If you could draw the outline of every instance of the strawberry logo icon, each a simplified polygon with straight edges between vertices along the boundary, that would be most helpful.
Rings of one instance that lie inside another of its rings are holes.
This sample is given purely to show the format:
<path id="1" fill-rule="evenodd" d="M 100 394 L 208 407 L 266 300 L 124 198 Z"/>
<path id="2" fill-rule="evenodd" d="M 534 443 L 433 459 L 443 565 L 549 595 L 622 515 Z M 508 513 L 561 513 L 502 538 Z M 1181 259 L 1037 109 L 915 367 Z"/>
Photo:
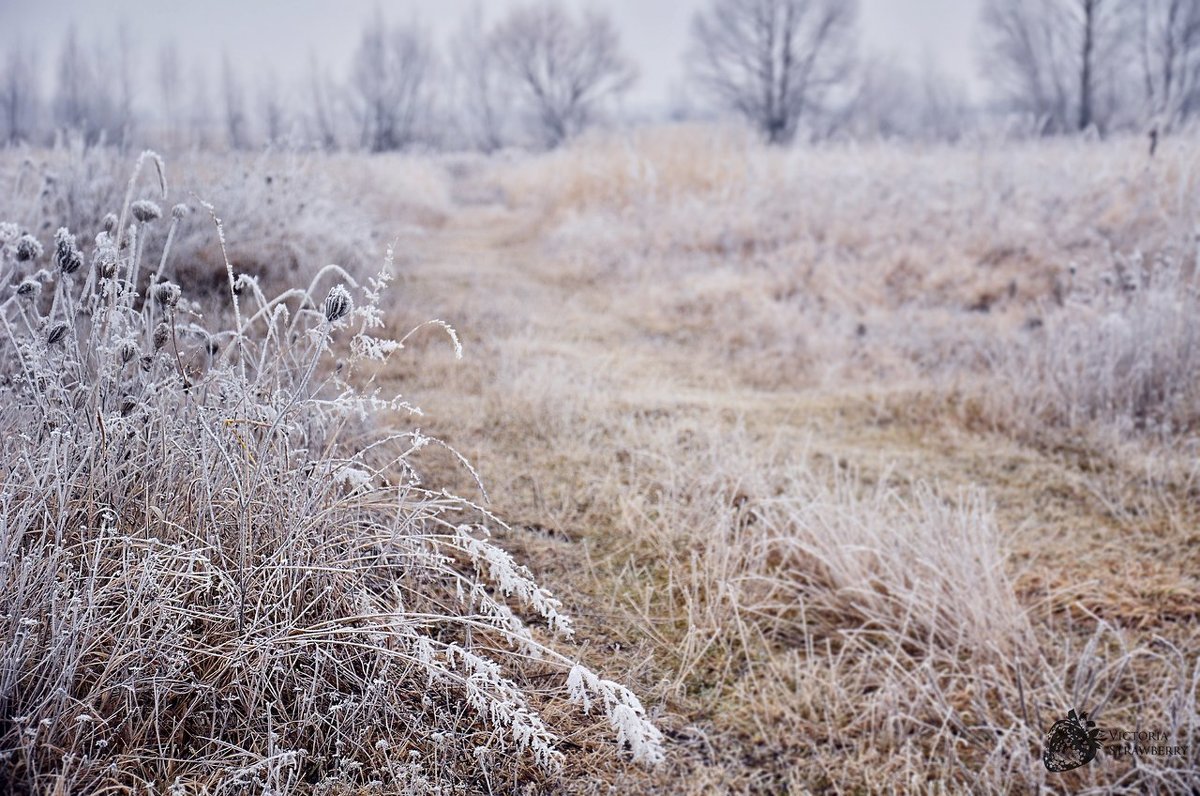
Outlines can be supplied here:
<path id="1" fill-rule="evenodd" d="M 1055 722 L 1045 737 L 1042 758 L 1046 769 L 1051 772 L 1063 772 L 1072 770 L 1090 763 L 1095 757 L 1100 746 L 1098 739 L 1099 731 L 1094 721 L 1089 720 L 1085 711 L 1077 714 L 1075 710 L 1070 710 L 1066 719 Z"/>

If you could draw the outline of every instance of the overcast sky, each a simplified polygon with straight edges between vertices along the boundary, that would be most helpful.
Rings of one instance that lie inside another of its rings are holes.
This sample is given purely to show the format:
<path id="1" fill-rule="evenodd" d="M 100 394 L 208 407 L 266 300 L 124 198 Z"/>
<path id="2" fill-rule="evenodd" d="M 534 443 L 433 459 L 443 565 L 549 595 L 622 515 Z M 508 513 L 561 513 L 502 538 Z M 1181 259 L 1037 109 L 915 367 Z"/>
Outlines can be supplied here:
<path id="1" fill-rule="evenodd" d="M 520 0 L 184 0 L 0 0 L 0 47 L 14 35 L 39 42 L 42 69 L 49 89 L 53 65 L 67 24 L 73 20 L 85 34 L 93 29 L 110 37 L 120 19 L 126 21 L 136 37 L 140 64 L 152 70 L 161 43 L 177 46 L 186 65 L 203 59 L 214 74 L 223 47 L 255 86 L 251 69 L 261 74 L 272 68 L 283 81 L 302 76 L 311 49 L 330 67 L 344 73 L 364 21 L 378 4 L 389 20 L 417 19 L 443 42 L 466 13 L 481 7 L 486 17 L 495 17 Z M 915 67 L 930 59 L 978 95 L 979 77 L 973 49 L 977 39 L 977 19 L 981 0 L 860 0 L 863 41 L 868 51 L 892 56 Z M 673 89 L 684 82 L 683 59 L 691 16 L 704 0 L 562 0 L 566 5 L 608 9 L 621 30 L 630 55 L 638 62 L 642 76 L 629 101 L 632 107 L 664 107 L 671 102 Z"/>

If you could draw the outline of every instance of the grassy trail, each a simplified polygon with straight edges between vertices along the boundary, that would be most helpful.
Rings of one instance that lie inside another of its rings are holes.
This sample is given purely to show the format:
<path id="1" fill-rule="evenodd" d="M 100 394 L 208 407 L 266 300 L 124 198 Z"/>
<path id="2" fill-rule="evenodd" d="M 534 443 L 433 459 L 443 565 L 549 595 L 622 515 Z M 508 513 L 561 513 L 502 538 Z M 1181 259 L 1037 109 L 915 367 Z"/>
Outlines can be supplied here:
<path id="1" fill-rule="evenodd" d="M 904 491 L 923 481 L 948 497 L 979 486 L 993 504 L 1019 597 L 1047 636 L 1083 636 L 1086 623 L 1101 617 L 1143 640 L 1160 633 L 1191 644 L 1199 601 L 1200 542 L 1190 484 L 1157 479 L 1150 459 L 1113 461 L 1060 447 L 1033 448 L 980 424 L 944 389 L 931 384 L 821 385 L 798 389 L 772 389 L 740 380 L 687 338 L 665 337 L 621 313 L 622 287 L 601 275 L 583 276 L 543 241 L 540 225 L 515 212 L 487 206 L 465 209 L 411 247 L 401 283 L 413 305 L 453 322 L 464 336 L 466 360 L 450 367 L 441 344 L 418 344 L 395 372 L 395 384 L 426 410 L 423 428 L 453 445 L 479 468 L 495 509 L 514 529 L 504 543 L 532 567 L 575 617 L 580 637 L 591 641 L 579 654 L 664 707 L 660 723 L 675 741 L 671 766 L 651 782 L 643 772 L 614 765 L 584 732 L 575 739 L 592 753 L 572 763 L 589 776 L 574 788 L 670 786 L 681 774 L 692 778 L 694 790 L 772 788 L 785 781 L 794 749 L 762 758 L 763 732 L 742 714 L 737 695 L 755 675 L 720 643 L 703 653 L 692 652 L 695 605 L 681 603 L 671 585 L 689 575 L 646 538 L 645 504 L 620 495 L 621 474 L 631 455 L 662 450 L 701 429 L 719 440 L 728 434 L 774 450 L 805 451 L 809 459 L 856 475 L 866 485 L 885 478 Z M 450 458 L 431 465 L 462 490 L 473 487 Z"/>

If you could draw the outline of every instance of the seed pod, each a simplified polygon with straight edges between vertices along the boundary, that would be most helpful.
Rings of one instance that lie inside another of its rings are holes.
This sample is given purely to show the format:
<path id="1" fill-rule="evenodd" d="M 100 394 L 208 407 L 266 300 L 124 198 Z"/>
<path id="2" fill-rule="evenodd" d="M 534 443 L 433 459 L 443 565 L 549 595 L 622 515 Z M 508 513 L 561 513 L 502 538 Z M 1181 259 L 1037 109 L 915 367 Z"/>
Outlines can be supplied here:
<path id="1" fill-rule="evenodd" d="M 128 416 L 137 406 L 137 401 L 131 396 L 124 396 L 121 403 L 120 410 L 121 416 Z"/>
<path id="2" fill-rule="evenodd" d="M 70 233 L 66 227 L 60 227 L 56 233 L 55 242 L 54 263 L 60 267 L 65 274 L 73 274 L 83 265 L 83 257 L 76 244 L 76 237 Z"/>
<path id="3" fill-rule="evenodd" d="M 138 355 L 139 351 L 137 345 L 129 341 L 125 341 L 120 347 L 119 354 L 122 364 L 127 364 L 133 360 Z"/>
<path id="4" fill-rule="evenodd" d="M 171 213 L 173 219 L 180 220 L 185 217 L 190 213 L 190 208 L 185 204 L 181 203 L 173 206 Z"/>
<path id="5" fill-rule="evenodd" d="M 28 298 L 33 296 L 40 291 L 40 284 L 36 281 L 32 279 L 24 279 L 18 286 L 15 293 L 19 296 Z"/>
<path id="6" fill-rule="evenodd" d="M 206 350 L 210 356 L 215 356 L 219 353 L 220 345 L 216 338 L 209 336 L 206 341 Z"/>
<path id="7" fill-rule="evenodd" d="M 16 257 L 17 261 L 22 262 L 39 259 L 43 253 L 43 248 L 39 241 L 29 234 L 25 234 L 18 240 L 16 248 Z"/>
<path id="8" fill-rule="evenodd" d="M 119 222 L 119 220 L 116 214 L 110 212 L 104 216 L 102 223 L 104 231 L 110 235 L 114 232 Z"/>
<path id="9" fill-rule="evenodd" d="M 341 285 L 335 285 L 329 292 L 324 303 L 324 314 L 327 321 L 332 323 L 346 316 L 352 308 L 352 299 L 347 290 Z"/>
<path id="10" fill-rule="evenodd" d="M 67 251 L 59 261 L 59 265 L 65 274 L 72 274 L 79 270 L 82 265 L 82 254 L 76 249 Z"/>
<path id="11" fill-rule="evenodd" d="M 46 338 L 48 345 L 56 345 L 62 342 L 66 336 L 69 329 L 68 323 L 59 323 L 52 327 Z"/>
<path id="12" fill-rule="evenodd" d="M 157 303 L 166 309 L 170 310 L 174 309 L 177 305 L 181 295 L 181 290 L 179 286 L 170 282 L 164 282 L 157 285 L 154 290 L 154 297 Z"/>
<path id="13" fill-rule="evenodd" d="M 165 346 L 170 336 L 170 327 L 164 322 L 157 325 L 154 330 L 153 335 L 153 346 L 156 351 L 159 350 Z"/>
<path id="14" fill-rule="evenodd" d="M 152 201 L 143 199 L 132 203 L 130 209 L 133 216 L 138 222 L 145 224 L 158 219 L 162 217 L 162 211 L 160 207 Z"/>

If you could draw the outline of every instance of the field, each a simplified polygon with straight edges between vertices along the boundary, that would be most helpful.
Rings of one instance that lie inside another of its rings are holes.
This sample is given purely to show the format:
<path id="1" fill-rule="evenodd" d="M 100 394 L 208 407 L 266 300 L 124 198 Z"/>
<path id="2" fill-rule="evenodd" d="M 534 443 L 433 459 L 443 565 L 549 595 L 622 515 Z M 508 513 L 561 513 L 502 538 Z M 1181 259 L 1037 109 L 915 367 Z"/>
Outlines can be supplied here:
<path id="1" fill-rule="evenodd" d="M 50 345 L 55 318 L 91 297 L 83 281 L 105 213 L 161 190 L 150 158 L 126 189 L 137 156 L 77 148 L 3 152 L 6 318 L 0 547 L 4 549 L 2 744 L 13 791 L 201 792 L 364 793 L 1188 792 L 1200 786 L 1200 503 L 1200 294 L 1200 151 L 1189 138 L 1166 139 L 1152 159 L 1141 139 L 766 148 L 732 129 L 685 126 L 593 135 L 547 155 L 180 155 L 164 163 L 170 196 L 191 211 L 142 222 L 133 248 L 110 247 L 135 286 L 168 251 L 185 298 L 105 292 Z M 1087 711 L 1103 730 L 1157 731 L 1182 753 L 1098 758 L 1071 773 L 1047 773 L 1040 756 L 1045 732 L 1071 709 Z M 18 257 L 18 232 L 33 232 L 49 270 L 58 226 L 77 232 L 86 268 L 58 285 Z M 93 364 L 139 339 L 149 361 L 142 376 Z M 354 281 L 354 314 L 343 314 L 331 285 Z M 22 278 L 42 283 L 32 311 L 19 303 Z M 399 348 L 375 340 L 377 320 L 406 336 Z M 370 282 L 391 250 L 393 281 Z M 227 262 L 205 199 L 222 220 Z M 300 286 L 282 306 L 264 296 Z"/>

